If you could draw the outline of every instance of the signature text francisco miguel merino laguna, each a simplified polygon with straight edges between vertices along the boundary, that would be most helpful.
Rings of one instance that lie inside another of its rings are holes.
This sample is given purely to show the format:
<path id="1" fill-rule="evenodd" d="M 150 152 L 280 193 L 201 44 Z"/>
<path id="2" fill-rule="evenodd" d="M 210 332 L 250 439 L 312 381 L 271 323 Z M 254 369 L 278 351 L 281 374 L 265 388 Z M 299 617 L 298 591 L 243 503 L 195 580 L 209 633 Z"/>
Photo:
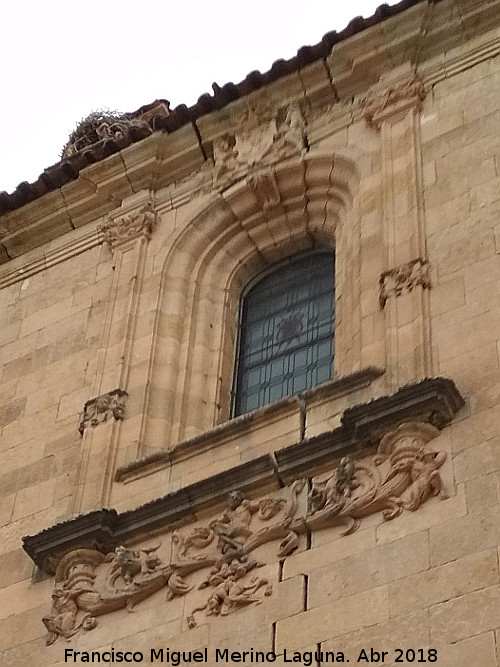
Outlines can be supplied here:
<path id="1" fill-rule="evenodd" d="M 364 648 L 359 651 L 356 656 L 346 657 L 342 651 L 302 651 L 286 649 L 279 655 L 273 652 L 258 651 L 251 649 L 247 651 L 231 651 L 227 648 L 204 649 L 193 651 L 172 651 L 168 648 L 151 649 L 147 654 L 141 651 L 118 651 L 113 648 L 103 651 L 76 651 L 70 648 L 65 648 L 64 662 L 97 663 L 139 663 L 145 661 L 152 664 L 157 663 L 167 663 L 174 667 L 187 663 L 200 663 L 204 664 L 223 663 L 227 664 L 236 663 L 256 664 L 261 663 L 274 663 L 279 657 L 282 662 L 299 663 L 307 667 L 320 663 L 338 663 L 351 662 L 363 664 L 406 663 L 415 661 L 432 663 L 437 661 L 437 649 L 394 649 L 390 651 L 380 651 L 373 648 Z"/>

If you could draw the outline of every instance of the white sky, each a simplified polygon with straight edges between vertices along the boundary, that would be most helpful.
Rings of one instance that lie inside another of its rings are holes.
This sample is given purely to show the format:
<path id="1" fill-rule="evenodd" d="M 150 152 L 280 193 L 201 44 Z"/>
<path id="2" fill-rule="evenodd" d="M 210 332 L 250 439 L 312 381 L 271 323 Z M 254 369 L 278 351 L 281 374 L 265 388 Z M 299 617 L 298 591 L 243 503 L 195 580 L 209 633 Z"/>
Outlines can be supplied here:
<path id="1" fill-rule="evenodd" d="M 43 170 L 59 160 L 60 151 L 77 122 L 96 109 L 132 111 L 158 98 L 170 99 L 172 109 L 180 103 L 192 105 L 203 92 L 210 92 L 213 80 L 222 85 L 230 81 L 237 83 L 251 70 L 267 71 L 276 59 L 293 57 L 300 46 L 317 43 L 326 31 L 342 29 L 355 16 L 370 16 L 381 2 L 374 0 L 246 0 L 134 0 L 20 0 L 16 3 L 2 0 L 0 10 L 0 190 L 12 191 L 21 181 L 33 182 Z"/>

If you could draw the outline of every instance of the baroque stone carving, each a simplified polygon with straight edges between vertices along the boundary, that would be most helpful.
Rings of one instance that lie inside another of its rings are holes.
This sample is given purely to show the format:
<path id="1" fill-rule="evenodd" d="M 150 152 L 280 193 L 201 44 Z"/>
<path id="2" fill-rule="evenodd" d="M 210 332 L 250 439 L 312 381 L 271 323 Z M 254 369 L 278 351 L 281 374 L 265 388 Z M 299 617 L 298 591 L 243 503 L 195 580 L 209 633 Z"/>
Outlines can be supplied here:
<path id="1" fill-rule="evenodd" d="M 386 90 L 383 94 L 366 98 L 363 103 L 363 115 L 366 121 L 374 127 L 379 128 L 380 124 L 384 119 L 387 112 L 392 113 L 400 108 L 411 104 L 415 104 L 419 105 L 425 98 L 425 88 L 421 79 L 417 77 L 413 78 Z"/>
<path id="2" fill-rule="evenodd" d="M 418 258 L 409 262 L 389 270 L 382 273 L 379 282 L 379 299 L 380 305 L 383 309 L 388 298 L 392 296 L 397 297 L 405 293 L 411 292 L 415 287 L 420 286 L 425 289 L 430 289 L 431 285 L 428 260 Z"/>
<path id="3" fill-rule="evenodd" d="M 133 550 L 121 546 L 116 548 L 115 552 L 107 557 L 97 551 L 89 549 L 78 549 L 67 554 L 60 562 L 56 570 L 55 585 L 52 597 L 52 612 L 41 620 L 48 630 L 47 645 L 54 643 L 58 637 L 70 638 L 81 629 L 90 630 L 97 626 L 97 617 L 124 608 L 131 612 L 137 603 L 166 587 L 168 599 L 183 595 L 190 589 L 172 565 L 165 565 L 158 557 L 153 555 L 159 545 L 149 549 Z M 100 588 L 95 587 L 96 575 L 95 568 L 104 563 L 110 563 L 108 574 Z"/>
<path id="4" fill-rule="evenodd" d="M 267 579 L 257 576 L 253 576 L 246 583 L 242 580 L 246 578 L 247 573 L 255 568 L 261 567 L 265 564 L 244 556 L 232 559 L 230 563 L 224 562 L 211 569 L 208 578 L 199 585 L 199 589 L 210 587 L 211 591 L 206 603 L 193 609 L 187 619 L 189 628 L 196 627 L 195 613 L 204 611 L 207 616 L 224 616 L 253 603 L 258 604 L 263 600 L 255 594 L 265 586 L 264 595 L 269 597 L 272 593 L 272 586 Z"/>
<path id="5" fill-rule="evenodd" d="M 253 190 L 260 205 L 264 211 L 277 206 L 280 202 L 281 197 L 278 185 L 274 173 L 271 170 L 250 175 L 247 181 Z"/>
<path id="6" fill-rule="evenodd" d="M 426 448 L 427 443 L 439 434 L 438 429 L 430 424 L 421 422 L 406 422 L 382 438 L 379 445 L 377 455 L 368 460 L 355 461 L 345 457 L 335 472 L 325 480 L 314 484 L 309 497 L 309 508 L 306 522 L 310 530 L 338 525 L 345 527 L 344 535 L 352 533 L 359 527 L 360 519 L 380 511 L 384 520 L 390 520 L 400 515 L 404 508 L 415 512 L 430 496 L 437 495 L 445 499 L 443 482 L 439 471 L 446 459 L 446 453 L 433 451 Z"/>
<path id="7" fill-rule="evenodd" d="M 198 587 L 211 589 L 205 603 L 192 611 L 188 618 L 188 624 L 194 627 L 196 613 L 204 610 L 207 615 L 226 615 L 242 607 L 260 601 L 259 592 L 264 587 L 264 595 L 271 595 L 273 589 L 266 578 L 247 574 L 263 565 L 248 554 L 259 546 L 276 539 L 282 539 L 279 553 L 290 553 L 297 545 L 298 536 L 290 531 L 289 526 L 297 509 L 297 496 L 304 487 L 303 480 L 291 485 L 289 499 L 264 498 L 257 501 L 248 500 L 238 491 L 231 493 L 226 508 L 221 515 L 204 527 L 199 527 L 183 537 L 174 531 L 172 538 L 173 549 L 170 563 L 165 564 L 157 554 L 160 544 L 148 548 L 134 549 L 121 545 L 107 556 L 93 549 L 77 549 L 63 556 L 56 569 L 51 612 L 42 619 L 48 631 L 47 644 L 52 644 L 59 636 L 68 639 L 81 630 L 91 630 L 97 625 L 97 617 L 121 609 L 132 611 L 137 603 L 165 588 L 167 601 L 186 594 L 194 588 L 185 578 L 201 569 L 210 568 L 208 576 Z M 108 568 L 105 576 L 100 577 L 100 586 L 96 585 L 96 569 L 101 566 Z M 270 525 L 256 530 L 252 524 L 255 518 L 265 523 L 278 519 Z"/>
<path id="8" fill-rule="evenodd" d="M 213 143 L 214 170 L 213 175 L 214 184 L 226 186 L 242 173 L 251 171 L 256 165 L 271 164 L 284 157 L 295 154 L 303 155 L 307 147 L 307 141 L 304 118 L 298 104 L 294 103 L 274 114 L 268 106 L 258 107 L 250 105 L 245 109 L 235 132 L 216 138 Z"/>
<path id="9" fill-rule="evenodd" d="M 157 223 L 157 217 L 153 205 L 149 202 L 139 210 L 116 219 L 110 219 L 99 228 L 99 232 L 102 234 L 104 242 L 113 248 L 122 243 L 140 237 L 149 240 Z"/>
<path id="10" fill-rule="evenodd" d="M 308 507 L 300 512 L 299 497 L 305 486 L 305 480 L 297 480 L 287 487 L 287 497 L 246 498 L 240 490 L 229 493 L 226 506 L 218 516 L 193 529 L 180 529 L 172 533 L 172 547 L 168 564 L 161 558 L 160 544 L 139 548 L 119 545 L 108 555 L 86 548 L 76 549 L 63 556 L 56 569 L 51 612 L 42 619 L 48 631 L 47 643 L 53 643 L 59 636 L 68 639 L 81 630 L 93 630 L 99 617 L 120 609 L 132 611 L 136 604 L 161 590 L 166 589 L 166 600 L 187 595 L 194 589 L 208 593 L 198 604 L 194 603 L 187 617 L 188 627 L 195 627 L 198 615 L 225 616 L 249 605 L 259 604 L 272 593 L 272 583 L 257 572 L 266 564 L 254 557 L 253 552 L 262 545 L 277 541 L 276 558 L 285 558 L 299 546 L 300 536 L 316 530 L 339 525 L 345 536 L 355 531 L 364 517 L 377 513 L 386 521 L 394 519 L 405 510 L 415 511 L 432 496 L 446 497 L 440 470 L 446 460 L 446 453 L 430 449 L 427 444 L 438 435 L 439 429 L 427 422 L 409 421 L 401 424 L 381 438 L 375 455 L 357 459 L 345 455 L 326 478 L 314 481 L 308 497 Z M 192 576 L 203 570 L 208 572 L 199 584 Z"/>
<path id="11" fill-rule="evenodd" d="M 106 422 L 112 417 L 116 420 L 123 420 L 125 404 L 125 400 L 128 395 L 125 391 L 117 389 L 86 402 L 82 414 L 81 412 L 78 429 L 82 436 L 88 426 L 94 427 Z"/>

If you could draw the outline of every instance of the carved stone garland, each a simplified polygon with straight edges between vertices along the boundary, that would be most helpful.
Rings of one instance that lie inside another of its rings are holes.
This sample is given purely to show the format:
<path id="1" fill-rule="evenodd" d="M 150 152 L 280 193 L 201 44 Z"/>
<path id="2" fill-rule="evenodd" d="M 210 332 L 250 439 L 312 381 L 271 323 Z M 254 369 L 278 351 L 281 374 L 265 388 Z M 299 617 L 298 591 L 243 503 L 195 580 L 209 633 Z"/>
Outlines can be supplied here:
<path id="1" fill-rule="evenodd" d="M 42 619 L 48 631 L 47 644 L 51 644 L 59 637 L 70 638 L 81 629 L 90 630 L 95 627 L 99 616 L 124 608 L 130 611 L 142 600 L 165 588 L 167 601 L 188 594 L 195 584 L 189 582 L 189 576 L 204 569 L 209 571 L 197 589 L 207 589 L 206 601 L 191 609 L 187 619 L 188 627 L 196 627 L 198 615 L 225 616 L 243 607 L 259 603 L 272 593 L 272 585 L 256 571 L 265 564 L 252 557 L 253 550 L 267 543 L 278 541 L 277 557 L 283 558 L 291 554 L 299 545 L 300 536 L 312 530 L 341 526 L 345 536 L 355 531 L 364 517 L 380 512 L 384 520 L 393 520 L 404 510 L 415 511 L 432 496 L 446 497 L 440 470 L 446 459 L 446 453 L 431 450 L 426 444 L 440 433 L 436 427 L 424 422 L 405 422 L 381 439 L 376 455 L 357 460 L 345 456 L 329 476 L 313 483 L 305 516 L 298 515 L 299 497 L 306 485 L 302 479 L 288 486 L 288 499 L 267 497 L 257 500 L 246 499 L 238 490 L 229 494 L 226 508 L 221 515 L 191 531 L 173 532 L 171 561 L 166 565 L 157 554 L 160 544 L 136 549 L 119 546 L 107 556 L 93 549 L 77 549 L 65 555 L 58 564 L 52 596 L 52 611 Z M 101 584 L 96 586 L 97 568 L 105 568 L 104 577 L 100 577 Z"/>

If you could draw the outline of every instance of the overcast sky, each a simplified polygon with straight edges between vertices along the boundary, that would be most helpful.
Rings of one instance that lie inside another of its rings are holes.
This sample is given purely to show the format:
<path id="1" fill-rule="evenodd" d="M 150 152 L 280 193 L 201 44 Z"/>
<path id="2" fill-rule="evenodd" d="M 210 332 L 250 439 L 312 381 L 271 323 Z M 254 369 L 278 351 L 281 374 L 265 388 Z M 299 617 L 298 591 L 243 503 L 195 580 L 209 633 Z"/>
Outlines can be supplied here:
<path id="1" fill-rule="evenodd" d="M 61 149 L 76 124 L 93 110 L 102 109 L 132 111 L 158 98 L 170 99 L 172 109 L 182 103 L 192 105 L 203 92 L 210 92 L 213 80 L 222 85 L 228 81 L 239 82 L 251 70 L 267 71 L 277 58 L 291 58 L 301 46 L 318 42 L 326 31 L 342 29 L 355 16 L 370 16 L 380 3 L 373 0 L 287 0 L 230 0 L 134 0 L 84 0 L 22 0 L 18 3 L 3 1 L 0 10 L 0 126 L 1 130 L 0 190 L 12 191 L 21 181 L 33 182 L 44 169 L 58 161 Z"/>

